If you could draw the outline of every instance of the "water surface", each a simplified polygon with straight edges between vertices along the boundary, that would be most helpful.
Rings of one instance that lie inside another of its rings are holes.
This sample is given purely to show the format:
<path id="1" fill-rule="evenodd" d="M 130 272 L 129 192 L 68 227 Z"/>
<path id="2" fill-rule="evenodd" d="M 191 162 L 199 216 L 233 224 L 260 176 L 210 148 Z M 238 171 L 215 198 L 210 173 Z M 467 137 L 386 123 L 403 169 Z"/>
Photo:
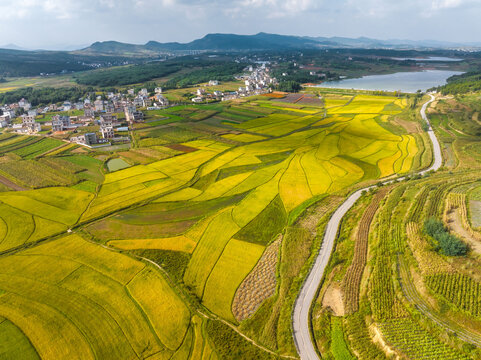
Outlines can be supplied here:
<path id="1" fill-rule="evenodd" d="M 393 91 L 400 91 L 408 93 L 414 93 L 418 90 L 425 91 L 433 87 L 444 85 L 449 77 L 461 74 L 463 72 L 443 70 L 427 70 L 418 72 L 402 72 L 384 75 L 372 75 L 354 79 L 348 79 L 337 81 L 325 82 L 316 86 L 318 87 L 342 89 L 374 90 Z"/>
<path id="2" fill-rule="evenodd" d="M 433 57 L 421 58 L 414 58 L 404 57 L 406 58 L 398 57 L 392 57 L 391 59 L 395 60 L 404 61 L 408 60 L 420 62 L 457 62 L 462 61 L 465 59 L 455 58 L 443 57 L 439 57 L 431 56 Z"/>

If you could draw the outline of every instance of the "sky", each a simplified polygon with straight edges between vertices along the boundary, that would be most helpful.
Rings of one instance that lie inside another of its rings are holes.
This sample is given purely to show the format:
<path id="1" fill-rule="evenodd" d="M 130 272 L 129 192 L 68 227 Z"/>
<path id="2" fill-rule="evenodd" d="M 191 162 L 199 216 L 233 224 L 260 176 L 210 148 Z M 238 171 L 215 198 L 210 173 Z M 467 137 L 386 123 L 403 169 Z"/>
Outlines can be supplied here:
<path id="1" fill-rule="evenodd" d="M 307 36 L 334 36 L 357 37 L 364 36 L 378 39 L 441 40 L 461 43 L 481 41 L 481 0 L 81 0 L 0 0 L 0 45 L 12 44 L 31 49 L 63 49 L 87 45 L 97 41 L 113 40 L 131 43 L 142 44 L 150 40 L 162 42 L 188 42 L 210 33 L 254 34 L 260 32 Z"/>

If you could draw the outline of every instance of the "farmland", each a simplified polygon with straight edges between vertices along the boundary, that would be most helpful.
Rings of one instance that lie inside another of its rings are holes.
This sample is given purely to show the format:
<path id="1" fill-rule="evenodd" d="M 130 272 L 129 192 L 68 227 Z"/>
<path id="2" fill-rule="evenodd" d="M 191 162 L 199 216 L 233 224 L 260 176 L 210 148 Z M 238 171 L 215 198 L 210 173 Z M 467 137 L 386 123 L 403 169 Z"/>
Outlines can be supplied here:
<path id="1" fill-rule="evenodd" d="M 80 358 L 156 358 L 163 359 L 270 358 L 296 355 L 289 321 L 294 299 L 315 249 L 320 246 L 318 234 L 341 199 L 354 188 L 401 174 L 406 175 L 429 164 L 423 155 L 426 145 L 419 133 L 410 132 L 392 120 L 409 117 L 411 98 L 357 94 L 338 95 L 326 93 L 321 101 L 311 94 L 304 103 L 296 97 L 253 97 L 227 103 L 173 107 L 148 114 L 152 119 L 134 130 L 135 146 L 129 150 L 116 151 L 83 149 L 49 138 L 0 135 L 0 175 L 28 190 L 0 192 L 0 270 L 0 331 L 41 359 Z M 392 297 L 394 287 L 384 290 L 385 266 L 393 261 L 388 251 L 374 268 L 369 294 L 385 293 L 373 302 L 375 320 L 407 315 L 400 302 Z M 386 196 L 397 190 L 388 189 L 376 194 L 362 228 L 358 263 L 351 272 L 365 266 L 370 226 Z M 352 327 L 348 321 L 332 320 L 332 353 L 348 359 L 353 355 L 343 331 Z M 387 214 L 380 222 L 380 230 L 391 226 Z M 353 293 L 361 286 L 361 277 L 357 273 Z M 13 355 L 13 345 L 7 346 L 1 350 Z M 442 208 L 441 202 L 431 206 L 435 212 Z M 362 309 L 366 294 L 357 298 Z M 445 353 L 454 354 L 456 350 L 446 346 Z M 388 200 L 389 207 L 397 205 L 396 200 Z M 386 307 L 395 315 L 386 315 Z"/>
<path id="2" fill-rule="evenodd" d="M 436 173 L 410 177 L 406 181 L 373 188 L 358 201 L 341 225 L 335 249 L 312 316 L 316 345 L 321 353 L 330 353 L 336 359 L 346 358 L 350 353 L 361 359 L 407 358 L 412 359 L 478 359 L 481 355 L 481 324 L 479 318 L 481 274 L 479 270 L 479 226 L 477 222 L 480 159 L 478 155 L 479 139 L 474 135 L 479 126 L 472 114 L 480 110 L 473 95 L 446 97 L 437 95 L 434 104 L 427 112 L 434 123 L 436 134 L 440 138 L 444 159 L 443 167 Z M 340 314 L 327 306 L 333 303 L 332 288 L 340 289 L 339 299 L 345 311 Z M 463 111 L 456 112 L 452 109 L 463 107 Z M 344 350 L 345 341 L 349 354 Z M 462 128 L 471 130 L 462 133 Z"/>

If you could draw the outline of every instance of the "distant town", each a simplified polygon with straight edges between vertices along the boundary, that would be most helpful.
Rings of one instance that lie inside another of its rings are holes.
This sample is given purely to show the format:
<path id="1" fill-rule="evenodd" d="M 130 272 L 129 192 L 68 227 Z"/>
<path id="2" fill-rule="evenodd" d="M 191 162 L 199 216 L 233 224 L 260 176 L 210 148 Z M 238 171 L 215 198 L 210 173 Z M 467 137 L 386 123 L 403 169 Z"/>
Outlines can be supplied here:
<path id="1" fill-rule="evenodd" d="M 6 104 L 0 108 L 0 127 L 19 134 L 54 136 L 61 135 L 65 140 L 89 147 L 98 147 L 109 146 L 113 143 L 117 144 L 131 142 L 129 131 L 134 131 L 134 123 L 141 123 L 145 121 L 144 111 L 159 110 L 178 105 L 169 101 L 165 96 L 161 87 L 156 87 L 151 94 L 145 87 L 136 93 L 134 89 L 128 89 L 126 93 L 117 93 L 109 92 L 105 95 L 80 99 L 76 102 L 65 101 L 60 104 L 52 104 L 38 108 L 33 108 L 28 99 L 22 98 L 17 103 Z M 259 95 L 270 92 L 277 83 L 276 79 L 270 76 L 270 69 L 263 63 L 257 67 L 249 66 L 244 75 L 235 78 L 240 81 L 244 81 L 244 85 L 231 92 L 216 91 L 208 92 L 207 87 L 218 86 L 220 82 L 214 79 L 196 90 L 195 97 L 191 98 L 192 103 L 200 104 L 218 101 L 228 101 L 248 96 Z M 37 121 L 41 117 L 49 120 L 41 122 Z M 66 115 L 74 111 L 75 115 Z"/>

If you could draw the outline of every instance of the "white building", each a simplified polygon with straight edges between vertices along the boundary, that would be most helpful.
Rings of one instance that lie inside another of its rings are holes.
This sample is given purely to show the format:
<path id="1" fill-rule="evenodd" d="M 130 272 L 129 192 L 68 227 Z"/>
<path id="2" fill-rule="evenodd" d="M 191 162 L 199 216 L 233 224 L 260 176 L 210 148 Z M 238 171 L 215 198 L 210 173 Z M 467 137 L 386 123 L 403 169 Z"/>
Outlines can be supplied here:
<path id="1" fill-rule="evenodd" d="M 104 102 L 102 100 L 98 99 L 94 102 L 94 105 L 95 111 L 99 111 L 99 112 L 104 110 Z"/>
<path id="2" fill-rule="evenodd" d="M 114 130 L 113 126 L 101 126 L 100 129 L 101 134 L 104 139 L 110 139 L 114 137 Z"/>
<path id="3" fill-rule="evenodd" d="M 62 106 L 63 107 L 63 111 L 70 111 L 72 109 L 72 105 L 69 101 L 65 101 Z"/>
<path id="4" fill-rule="evenodd" d="M 23 98 L 18 102 L 19 107 L 23 108 L 26 111 L 30 110 L 31 106 L 31 105 L 28 101 Z"/>
<path id="5" fill-rule="evenodd" d="M 33 116 L 23 115 L 22 118 L 22 128 L 23 132 L 32 133 L 36 133 L 40 131 L 41 129 L 41 125 L 35 121 L 35 117 Z"/>

